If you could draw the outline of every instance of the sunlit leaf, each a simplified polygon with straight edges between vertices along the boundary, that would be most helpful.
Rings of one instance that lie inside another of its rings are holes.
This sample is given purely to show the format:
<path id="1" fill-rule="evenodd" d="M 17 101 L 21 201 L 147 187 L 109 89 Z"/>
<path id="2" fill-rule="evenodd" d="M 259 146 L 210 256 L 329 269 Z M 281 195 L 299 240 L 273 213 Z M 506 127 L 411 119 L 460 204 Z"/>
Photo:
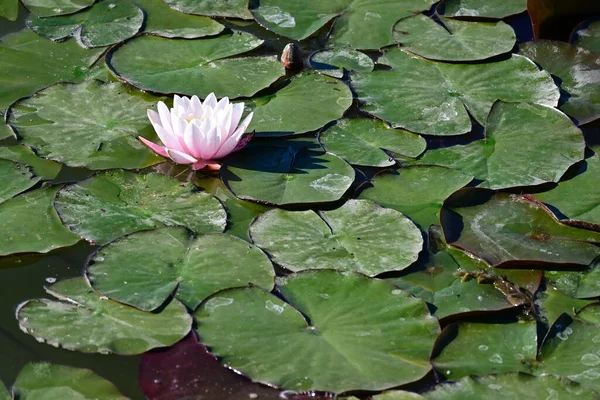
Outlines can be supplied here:
<path id="1" fill-rule="evenodd" d="M 349 71 L 369 72 L 373 70 L 374 64 L 371 58 L 367 55 L 361 52 L 352 49 L 340 48 L 333 48 L 321 50 L 311 54 L 309 61 L 311 66 L 320 73 L 337 78 L 343 78 L 344 70 Z"/>
<path id="2" fill-rule="evenodd" d="M 571 43 L 576 45 L 587 49 L 596 53 L 600 53 L 600 21 L 585 21 L 577 26 L 573 33 L 571 37 Z"/>
<path id="3" fill-rule="evenodd" d="M 65 14 L 71 14 L 90 6 L 94 3 L 94 0 L 21 0 L 22 2 L 33 15 L 40 17 L 47 17 Z"/>
<path id="4" fill-rule="evenodd" d="M 437 10 L 438 14 L 448 17 L 467 17 L 491 19 L 500 19 L 526 11 L 527 5 L 527 0 L 505 0 L 501 1 L 477 0 L 445 0 L 438 5 Z"/>
<path id="5" fill-rule="evenodd" d="M 253 19 L 252 15 L 248 10 L 248 0 L 221 0 L 217 1 L 211 0 L 163 0 L 171 7 L 185 13 L 209 16 L 214 17 L 228 17 L 244 19 Z"/>

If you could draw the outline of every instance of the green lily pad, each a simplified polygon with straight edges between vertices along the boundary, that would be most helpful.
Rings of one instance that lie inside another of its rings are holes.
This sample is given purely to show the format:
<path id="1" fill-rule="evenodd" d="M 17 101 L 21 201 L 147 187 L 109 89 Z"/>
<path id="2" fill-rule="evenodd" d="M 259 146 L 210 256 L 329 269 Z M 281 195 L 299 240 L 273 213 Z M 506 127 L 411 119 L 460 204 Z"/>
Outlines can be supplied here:
<path id="1" fill-rule="evenodd" d="M 219 201 L 210 195 L 198 192 L 193 185 L 180 183 L 174 179 L 163 175 L 151 173 L 144 175 L 131 172 L 115 170 L 98 174 L 85 181 L 67 186 L 58 193 L 55 203 L 55 207 L 65 225 L 86 240 L 99 244 L 105 244 L 116 238 L 133 232 L 166 226 L 184 226 L 198 233 L 222 232 L 226 224 L 226 213 Z"/>
<path id="2" fill-rule="evenodd" d="M 423 246 L 421 233 L 410 220 L 395 210 L 383 208 L 368 200 L 350 200 L 336 210 L 315 212 L 311 211 L 288 211 L 277 209 L 268 211 L 257 218 L 250 228 L 250 234 L 253 241 L 270 255 L 274 262 L 294 272 L 308 269 L 331 269 L 360 272 L 372 277 L 384 272 L 402 270 L 416 261 Z"/>
<path id="3" fill-rule="evenodd" d="M 440 21 L 445 25 L 440 25 L 432 19 L 422 14 L 399 20 L 393 27 L 393 39 L 410 52 L 428 59 L 447 61 L 471 61 L 487 59 L 502 54 L 510 52 L 516 43 L 516 36 L 511 26 L 503 22 L 469 22 L 440 17 Z"/>
<path id="4" fill-rule="evenodd" d="M 0 203 L 5 201 L 30 188 L 38 182 L 41 178 L 36 176 L 30 171 L 28 167 L 22 164 L 13 162 L 8 160 L 0 159 Z"/>
<path id="5" fill-rule="evenodd" d="M 448 379 L 455 380 L 471 375 L 480 375 L 495 374 L 507 372 L 531 372 L 536 359 L 537 349 L 537 327 L 534 321 L 516 323 L 494 324 L 463 322 L 447 327 L 441 335 L 453 333 L 457 335 L 455 339 L 450 342 L 433 361 L 434 366 Z"/>
<path id="6" fill-rule="evenodd" d="M 425 400 L 425 398 L 419 394 L 411 392 L 403 391 L 395 390 L 397 391 L 392 391 L 384 392 L 380 394 L 371 397 L 374 400 Z"/>
<path id="7" fill-rule="evenodd" d="M 3 223 L 3 228 L 0 237 L 0 256 L 9 254 L 30 252 L 45 253 L 60 247 L 72 246 L 80 239 L 63 226 L 52 205 L 56 193 L 59 187 L 49 187 L 49 188 L 34 190 L 6 201 L 0 205 L 0 219 Z"/>
<path id="8" fill-rule="evenodd" d="M 500 19 L 526 11 L 527 7 L 527 0 L 508 0 L 498 1 L 478 0 L 445 0 L 439 4 L 436 10 L 438 14 L 448 17 L 454 17 L 467 18 L 465 17 L 492 19 Z"/>
<path id="9" fill-rule="evenodd" d="M 87 48 L 108 46 L 125 40 L 135 35 L 141 28 L 144 22 L 144 14 L 142 10 L 128 0 L 102 0 L 86 10 L 78 13 L 62 16 L 28 19 L 28 26 L 37 34 L 48 39 L 58 41 L 74 35 L 80 44 Z"/>
<path id="10" fill-rule="evenodd" d="M 0 0 L 0 17 L 3 17 L 11 21 L 16 21 L 18 14 L 19 4 L 18 0 Z"/>
<path id="11" fill-rule="evenodd" d="M 274 56 L 243 57 L 227 58 L 245 53 L 260 46 L 263 41 L 248 33 L 237 32 L 212 38 L 187 40 L 183 39 L 170 39 L 147 35 L 135 38 L 115 49 L 107 59 L 108 66 L 122 79 L 131 84 L 144 90 L 163 93 L 177 93 L 187 95 L 197 95 L 204 98 L 213 91 L 219 97 L 248 97 L 271 84 L 285 74 L 285 70 Z"/>
<path id="12" fill-rule="evenodd" d="M 94 3 L 94 0 L 21 0 L 27 9 L 34 15 L 40 17 L 48 17 L 65 14 L 71 14 L 90 6 Z"/>
<path id="13" fill-rule="evenodd" d="M 172 38 L 176 37 L 190 39 L 219 34 L 224 29 L 223 25 L 212 19 L 207 17 L 189 15 L 172 9 L 161 0 L 133 0 L 134 3 L 142 9 L 145 13 L 146 18 L 143 32 L 153 34 L 164 37 Z"/>
<path id="14" fill-rule="evenodd" d="M 386 207 L 395 209 L 407 216 L 423 230 L 427 230 L 430 225 L 439 225 L 439 212 L 445 199 L 459 189 L 470 183 L 473 177 L 451 169 L 437 166 L 410 166 L 391 173 L 384 172 L 375 176 L 371 181 L 372 185 L 361 192 L 359 198 L 372 200 Z"/>
<path id="15" fill-rule="evenodd" d="M 415 132 L 436 135 L 456 135 L 471 132 L 471 123 L 467 110 L 483 126 L 493 104 L 498 99 L 509 102 L 525 102 L 556 106 L 559 98 L 559 91 L 549 73 L 539 70 L 533 62 L 523 56 L 513 55 L 508 59 L 502 61 L 474 64 L 458 64 L 444 63 L 427 60 L 406 53 L 397 48 L 390 48 L 378 62 L 391 66 L 391 70 L 352 74 L 352 86 L 356 91 L 362 110 L 388 122 L 394 127 L 399 127 Z"/>
<path id="16" fill-rule="evenodd" d="M 288 85 L 274 94 L 266 97 L 254 99 L 254 116 L 247 131 L 255 131 L 257 136 L 283 136 L 304 133 L 318 129 L 330 122 L 341 118 L 346 110 L 352 105 L 352 94 L 350 89 L 345 83 L 333 78 L 317 74 L 305 73 L 293 78 Z"/>
<path id="17" fill-rule="evenodd" d="M 600 296 L 600 268 L 598 268 L 600 264 L 599 258 L 583 271 L 579 272 L 571 271 L 546 271 L 545 276 L 550 284 L 570 296 L 576 298 L 590 298 Z"/>
<path id="18" fill-rule="evenodd" d="M 5 385 L 0 379 L 0 400 L 12 400 L 12 397 Z"/>
<path id="19" fill-rule="evenodd" d="M 384 281 L 368 278 L 360 274 L 322 270 L 294 274 L 278 280 L 278 290 L 288 303 L 275 296 L 255 287 L 224 290 L 207 299 L 195 312 L 198 323 L 197 331 L 202 340 L 225 365 L 248 376 L 253 380 L 292 390 L 323 390 L 335 392 L 354 390 L 381 390 L 414 381 L 422 377 L 430 370 L 429 357 L 435 337 L 440 330 L 437 320 L 431 317 L 424 303 Z M 277 351 L 273 351 L 274 342 L 278 343 Z"/>
<path id="20" fill-rule="evenodd" d="M 504 193 L 496 193 L 474 189 L 459 192 L 446 201 L 441 214 L 441 219 L 447 241 L 452 245 L 466 250 L 487 261 L 490 265 L 507 267 L 521 264 L 547 266 L 562 264 L 588 265 L 596 256 L 600 255 L 600 248 L 594 244 L 600 243 L 600 233 L 576 228 L 562 224 L 540 203 L 530 196 Z"/>
<path id="21" fill-rule="evenodd" d="M 560 283 L 556 285 L 556 279 L 553 279 L 552 271 L 545 271 L 546 278 L 549 284 L 544 291 L 537 294 L 538 299 L 536 303 L 539 307 L 540 314 L 548 325 L 552 325 L 564 314 L 574 317 L 583 309 L 593 303 L 598 303 L 594 300 L 588 300 L 574 299 L 570 294 L 568 295 L 561 291 L 565 285 Z M 561 290 L 554 289 L 555 286 L 560 288 Z"/>
<path id="22" fill-rule="evenodd" d="M 600 118 L 600 93 L 597 89 L 600 84 L 600 54 L 593 53 L 588 50 L 571 44 L 555 41 L 547 41 L 541 40 L 520 45 L 519 53 L 528 57 L 540 65 L 549 72 L 559 78 L 561 89 L 568 94 L 565 101 L 560 106 L 561 110 L 576 120 L 579 125 L 587 123 Z"/>
<path id="23" fill-rule="evenodd" d="M 8 138 L 15 137 L 15 133 L 11 130 L 10 126 L 2 122 L 0 122 L 0 140 L 2 140 Z M 0 113 L 0 118 L 3 117 L 2 113 L 1 115 Z"/>
<path id="24" fill-rule="evenodd" d="M 570 179 L 559 182 L 557 187 L 548 191 L 536 194 L 535 197 L 540 201 L 552 207 L 570 220 L 574 220 L 597 225 L 600 225 L 600 189 L 597 184 L 600 173 L 600 160 L 597 155 L 589 158 L 584 161 L 578 171 L 577 175 Z"/>
<path id="25" fill-rule="evenodd" d="M 442 165 L 462 171 L 474 173 L 477 180 L 484 180 L 478 186 L 493 189 L 498 189 L 523 186 L 537 185 L 549 182 L 558 182 L 563 175 L 571 166 L 584 158 L 585 143 L 581 132 L 566 115 L 555 109 L 548 106 L 497 102 L 493 107 L 488 117 L 484 140 L 477 141 L 465 146 L 456 146 L 434 150 L 426 153 L 417 163 Z"/>
<path id="26" fill-rule="evenodd" d="M 76 368 L 69 366 L 52 364 L 44 362 L 26 364 L 20 372 L 13 387 L 14 396 L 21 400 L 48 399 L 77 400 L 127 400 L 112 383 L 88 369 Z"/>
<path id="27" fill-rule="evenodd" d="M 36 176 L 38 176 L 45 180 L 52 180 L 58 175 L 62 167 L 61 164 L 51 160 L 44 159 L 39 157 L 29 148 L 23 145 L 18 145 L 14 146 L 10 146 L 0 147 L 0 159 L 4 159 L 28 165 Z"/>
<path id="28" fill-rule="evenodd" d="M 570 42 L 576 45 L 587 49 L 596 53 L 600 53 L 600 21 L 584 21 L 583 23 L 577 26 L 572 35 Z"/>
<path id="29" fill-rule="evenodd" d="M 309 59 L 310 65 L 319 73 L 338 78 L 342 78 L 344 74 L 344 70 L 350 71 L 371 72 L 374 68 L 374 63 L 369 56 L 361 52 L 352 49 L 340 48 L 333 48 L 318 51 L 312 54 Z"/>
<path id="30" fill-rule="evenodd" d="M 536 377 L 521 373 L 508 373 L 479 377 L 466 377 L 456 382 L 438 385 L 428 392 L 423 393 L 424 399 L 435 400 L 487 400 L 508 399 L 546 400 L 570 400 L 574 398 L 585 400 L 598 399 L 597 393 L 579 384 L 567 379 L 551 375 Z"/>
<path id="31" fill-rule="evenodd" d="M 0 48 L 0 76 L 4 77 L 0 86 L 0 109 L 4 109 L 20 98 L 29 96 L 41 89 L 58 82 L 80 82 L 85 79 L 90 67 L 102 53 L 105 49 L 82 49 L 73 38 L 64 42 L 56 43 L 43 38 L 29 30 L 25 30 L 2 37 Z"/>
<path id="32" fill-rule="evenodd" d="M 289 204 L 311 204 L 337 201 L 344 195 L 354 181 L 355 173 L 351 166 L 342 159 L 332 154 L 324 152 L 317 143 L 310 141 L 290 141 L 285 142 L 252 144 L 229 156 L 221 169 L 221 178 L 230 190 L 240 199 L 278 205 Z"/>
<path id="33" fill-rule="evenodd" d="M 46 291 L 58 300 L 53 300 L 44 298 L 29 300 L 19 305 L 16 314 L 21 329 L 38 340 L 57 347 L 88 353 L 114 353 L 122 355 L 140 354 L 154 348 L 173 345 L 189 333 L 191 328 L 192 320 L 185 307 L 176 300 L 172 300 L 160 313 L 151 313 L 142 311 L 99 296 L 89 287 L 84 278 L 80 277 L 60 281 L 48 287 Z"/>
<path id="34" fill-rule="evenodd" d="M 247 20 L 253 18 L 252 14 L 248 11 L 248 0 L 222 0 L 218 1 L 210 0 L 164 0 L 169 6 L 177 10 L 185 13 L 209 16 L 212 17 L 223 17 L 238 18 Z"/>
<path id="35" fill-rule="evenodd" d="M 93 256 L 88 264 L 86 274 L 94 289 L 112 299 L 148 311 L 156 310 L 174 293 L 176 298 L 191 309 L 195 309 L 204 298 L 221 289 L 246 285 L 250 283 L 268 290 L 273 289 L 275 272 L 271 263 L 266 255 L 259 249 L 241 239 L 225 234 L 191 235 L 189 231 L 181 227 L 172 227 L 135 233 L 115 241 L 102 248 Z"/>
<path id="36" fill-rule="evenodd" d="M 18 102 L 12 107 L 9 122 L 23 139 L 23 143 L 32 147 L 40 155 L 66 164 L 73 167 L 85 167 L 91 169 L 127 168 L 140 168 L 155 164 L 163 160 L 136 139 L 140 135 L 150 139 L 156 139 L 156 134 L 146 115 L 146 109 L 155 107 L 157 101 L 165 99 L 135 91 L 120 83 L 103 83 L 91 81 L 79 85 L 61 84 L 42 90 L 32 97 Z"/>
<path id="37" fill-rule="evenodd" d="M 399 154 L 408 157 L 418 157 L 426 148 L 426 141 L 420 136 L 404 130 L 391 128 L 381 121 L 364 118 L 340 119 L 336 124 L 320 134 L 319 139 L 326 150 L 343 158 L 349 163 L 354 165 L 378 167 L 386 167 L 396 165 L 395 161 L 386 151 Z"/>
<path id="38" fill-rule="evenodd" d="M 391 28 L 397 20 L 422 11 L 428 10 L 435 1 L 431 0 L 382 0 L 375 3 L 361 0 L 340 0 L 333 2 L 316 2 L 309 0 L 303 0 L 291 2 L 284 0 L 262 0 L 258 6 L 251 10 L 258 22 L 268 29 L 278 34 L 297 40 L 305 39 L 320 29 L 330 21 L 334 19 L 333 27 L 329 38 L 329 43 L 335 46 L 346 46 L 361 49 L 377 49 L 393 43 L 391 35 Z"/>

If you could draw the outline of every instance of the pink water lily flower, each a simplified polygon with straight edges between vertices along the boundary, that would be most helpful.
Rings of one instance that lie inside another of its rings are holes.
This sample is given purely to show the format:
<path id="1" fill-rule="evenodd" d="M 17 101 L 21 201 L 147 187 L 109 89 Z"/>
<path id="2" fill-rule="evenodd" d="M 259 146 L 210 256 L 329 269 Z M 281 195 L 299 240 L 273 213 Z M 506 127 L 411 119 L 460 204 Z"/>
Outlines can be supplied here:
<path id="1" fill-rule="evenodd" d="M 205 168 L 218 170 L 221 166 L 215 161 L 225 156 L 244 147 L 250 139 L 251 135 L 241 139 L 253 116 L 252 112 L 239 124 L 244 108 L 244 103 L 231 104 L 226 96 L 217 102 L 215 94 L 211 92 L 202 103 L 196 95 L 191 98 L 175 95 L 173 108 L 169 110 L 164 102 L 158 102 L 158 113 L 148 109 L 147 114 L 157 134 L 164 146 L 153 143 L 142 137 L 138 137 L 142 142 L 159 155 L 169 158 L 179 164 L 191 164 L 194 170 Z"/>

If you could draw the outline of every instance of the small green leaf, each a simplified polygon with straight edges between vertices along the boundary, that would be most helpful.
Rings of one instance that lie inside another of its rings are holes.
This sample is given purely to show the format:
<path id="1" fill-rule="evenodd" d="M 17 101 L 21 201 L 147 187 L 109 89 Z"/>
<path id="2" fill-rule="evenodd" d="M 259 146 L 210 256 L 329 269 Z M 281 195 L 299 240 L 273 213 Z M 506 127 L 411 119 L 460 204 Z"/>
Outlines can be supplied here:
<path id="1" fill-rule="evenodd" d="M 311 55 L 309 61 L 311 66 L 319 73 L 338 78 L 343 78 L 344 70 L 348 71 L 371 72 L 374 68 L 374 64 L 371 58 L 367 55 L 361 52 L 352 49 L 338 48 L 331 48 L 317 51 Z"/>
<path id="2" fill-rule="evenodd" d="M 505 0 L 501 1 L 477 0 L 445 0 L 438 5 L 437 10 L 438 14 L 448 17 L 453 17 L 466 18 L 470 17 L 475 18 L 496 19 L 500 19 L 524 12 L 527 8 L 527 0 Z"/>
<path id="3" fill-rule="evenodd" d="M 185 13 L 209 16 L 212 17 L 223 17 L 238 18 L 248 20 L 254 19 L 252 15 L 248 10 L 248 0 L 221 0 L 217 1 L 211 0 L 163 0 L 172 8 Z"/>
<path id="4" fill-rule="evenodd" d="M 587 49 L 596 53 L 600 53 L 600 21 L 585 21 L 577 26 L 572 35 L 570 42 L 576 45 Z"/>
<path id="5" fill-rule="evenodd" d="M 22 0 L 22 2 L 32 14 L 38 17 L 49 17 L 57 15 L 71 14 L 90 6 L 94 3 L 94 0 Z"/>
<path id="6" fill-rule="evenodd" d="M 38 157 L 31 149 L 23 145 L 18 145 L 14 146 L 10 146 L 0 147 L 0 158 L 28 165 L 32 170 L 33 173 L 45 180 L 52 180 L 58 175 L 62 167 L 62 165 L 57 162 Z"/>
<path id="7" fill-rule="evenodd" d="M 41 178 L 34 175 L 25 165 L 2 159 L 0 159 L 0 203 L 5 201 L 28 189 L 37 183 Z"/>
<path id="8" fill-rule="evenodd" d="M 598 301 L 590 300 L 584 300 L 576 299 L 554 288 L 557 287 L 562 290 L 567 285 L 563 284 L 556 285 L 554 279 L 552 279 L 552 271 L 544 271 L 549 284 L 544 291 L 537 294 L 538 299 L 537 302 L 541 315 L 550 326 L 555 323 L 561 315 L 566 314 L 573 317 L 579 313 L 585 307 Z"/>
<path id="9" fill-rule="evenodd" d="M 17 19 L 19 8 L 19 4 L 18 0 L 0 0 L 0 17 L 3 17 L 11 21 L 15 21 Z"/>

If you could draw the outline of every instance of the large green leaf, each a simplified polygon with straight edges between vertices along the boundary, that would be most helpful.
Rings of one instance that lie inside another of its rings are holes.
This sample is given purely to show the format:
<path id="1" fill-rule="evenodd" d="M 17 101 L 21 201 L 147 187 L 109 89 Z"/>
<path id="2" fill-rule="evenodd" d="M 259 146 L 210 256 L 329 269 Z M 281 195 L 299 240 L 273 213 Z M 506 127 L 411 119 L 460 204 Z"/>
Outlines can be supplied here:
<path id="1" fill-rule="evenodd" d="M 215 35 L 221 32 L 224 28 L 224 26 L 211 18 L 184 14 L 169 7 L 161 0 L 131 0 L 144 10 L 146 19 L 143 30 L 143 32 L 153 34 L 164 37 L 179 37 L 189 39 Z"/>
<path id="2" fill-rule="evenodd" d="M 555 41 L 534 41 L 520 45 L 519 53 L 528 57 L 540 65 L 550 73 L 559 78 L 560 87 L 567 95 L 560 106 L 561 110 L 576 120 L 578 124 L 584 124 L 600 118 L 600 92 L 597 88 L 600 84 L 600 55 L 580 47 L 566 43 Z"/>
<path id="3" fill-rule="evenodd" d="M 273 289 L 274 279 L 274 270 L 267 256 L 260 250 L 241 239 L 225 234 L 191 235 L 189 231 L 181 227 L 173 227 L 135 233 L 115 241 L 100 249 L 91 259 L 87 267 L 87 276 L 94 289 L 112 299 L 149 311 L 157 309 L 174 293 L 176 298 L 191 309 L 195 309 L 204 298 L 221 289 L 246 285 L 250 283 L 269 290 Z M 122 285 L 125 280 L 128 284 Z"/>
<path id="4" fill-rule="evenodd" d="M 521 264 L 547 266 L 561 264 L 571 264 L 588 265 L 596 256 L 600 255 L 600 248 L 594 244 L 600 243 L 600 233 L 576 228 L 562 224 L 540 203 L 530 196 L 504 193 L 495 193 L 474 189 L 459 192 L 448 200 L 442 210 L 441 218 L 445 236 L 450 244 L 464 249 L 487 261 L 491 265 L 496 266 L 523 265 Z"/>
<path id="5" fill-rule="evenodd" d="M 574 31 L 571 37 L 571 42 L 578 46 L 585 48 L 596 53 L 600 53 L 600 21 L 585 21 L 577 27 Z"/>
<path id="6" fill-rule="evenodd" d="M 17 19 L 19 7 L 19 3 L 18 0 L 0 0 L 0 18 L 3 17 L 11 21 L 15 21 Z"/>
<path id="7" fill-rule="evenodd" d="M 32 252 L 45 253 L 57 248 L 69 246 L 74 244 L 80 239 L 62 225 L 52 205 L 58 186 L 31 191 L 0 204 L 0 219 L 2 223 L 2 230 L 0 234 L 0 255 L 6 255 L 14 253 Z"/>
<path id="8" fill-rule="evenodd" d="M 18 102 L 12 107 L 9 122 L 23 139 L 23 143 L 29 145 L 40 155 L 66 164 L 73 167 L 85 167 L 91 169 L 127 168 L 140 168 L 159 163 L 162 159 L 136 139 L 141 135 L 151 140 L 157 136 L 146 114 L 146 109 L 155 107 L 156 101 L 165 99 L 135 91 L 120 83 L 105 84 L 95 81 L 90 81 L 79 85 L 61 84 L 42 90 L 32 97 Z"/>
<path id="9" fill-rule="evenodd" d="M 9 125 L 5 124 L 4 122 L 0 122 L 0 140 L 10 138 L 15 136 Z M 3 119 L 4 115 L 0 112 L 0 119 Z"/>
<path id="10" fill-rule="evenodd" d="M 425 399 L 434 400 L 496 400 L 500 399 L 555 400 L 569 400 L 574 399 L 589 400 L 598 399 L 598 394 L 595 392 L 567 379 L 561 378 L 551 375 L 536 377 L 521 373 L 508 373 L 479 377 L 466 377 L 454 383 L 446 383 L 436 386 L 431 390 L 422 394 Z M 386 400 L 375 397 L 375 400 Z"/>
<path id="11" fill-rule="evenodd" d="M 268 211 L 257 218 L 250 228 L 250 235 L 256 244 L 272 256 L 273 261 L 293 271 L 299 271 L 307 269 L 331 269 L 360 272 L 373 277 L 384 272 L 404 269 L 416 261 L 423 246 L 421 233 L 410 220 L 397 211 L 380 207 L 376 203 L 366 200 L 350 200 L 339 208 L 329 211 L 321 211 L 317 214 L 313 211 L 288 211 L 277 209 Z"/>
<path id="12" fill-rule="evenodd" d="M 359 274 L 323 270 L 294 274 L 278 281 L 279 292 L 289 303 L 256 287 L 232 289 L 219 292 L 208 299 L 196 310 L 197 330 L 201 339 L 223 363 L 257 381 L 295 390 L 324 390 L 338 392 L 361 389 L 368 390 L 380 390 L 418 380 L 430 370 L 429 357 L 433 342 L 439 330 L 437 320 L 431 317 L 423 302 L 381 280 L 371 279 Z"/>
<path id="13" fill-rule="evenodd" d="M 144 312 L 102 297 L 95 293 L 82 277 L 60 281 L 45 289 L 58 300 L 45 299 L 47 298 L 28 300 L 18 306 L 16 316 L 23 331 L 48 344 L 70 350 L 75 350 L 88 353 L 114 353 L 124 355 L 141 354 L 153 348 L 173 345 L 187 334 L 191 328 L 192 320 L 185 307 L 175 299 L 158 313 Z"/>
<path id="14" fill-rule="evenodd" d="M 579 272 L 571 271 L 546 271 L 545 276 L 551 285 L 562 291 L 571 297 L 580 298 L 590 298 L 600 296 L 600 259 L 593 262 L 590 266 L 583 271 Z"/>
<path id="15" fill-rule="evenodd" d="M 22 400 L 42 400 L 46 399 L 77 400 L 127 400 L 113 384 L 91 370 L 62 365 L 40 362 L 27 364 L 20 372 L 13 387 L 13 392 L 16 398 Z"/>
<path id="16" fill-rule="evenodd" d="M 443 201 L 454 192 L 471 182 L 473 177 L 451 169 L 437 166 L 411 166 L 400 169 L 396 172 L 385 172 L 377 175 L 371 180 L 372 185 L 361 192 L 359 198 L 372 200 L 384 206 L 398 210 L 410 218 L 424 230 L 427 230 L 430 225 L 439 225 L 439 214 Z"/>
<path id="17" fill-rule="evenodd" d="M 124 80 L 142 89 L 165 93 L 178 93 L 188 95 L 197 95 L 203 98 L 213 92 L 219 97 L 230 97 L 251 96 L 260 90 L 270 85 L 286 72 L 274 56 L 227 58 L 247 52 L 260 46 L 263 41 L 248 33 L 236 32 L 212 38 L 188 40 L 164 38 L 146 35 L 132 39 L 116 49 L 107 60 L 108 65 Z"/>
<path id="18" fill-rule="evenodd" d="M 576 175 L 570 179 L 559 182 L 558 186 L 548 191 L 536 194 L 535 197 L 540 201 L 550 206 L 571 220 L 575 220 L 593 224 L 600 225 L 600 188 L 597 184 L 600 173 L 600 160 L 597 155 L 584 160 Z"/>
<path id="19" fill-rule="evenodd" d="M 355 173 L 351 166 L 335 155 L 324 152 L 314 141 L 284 141 L 286 142 L 252 144 L 228 157 L 221 169 L 221 179 L 238 198 L 272 204 L 308 204 L 337 201 L 341 198 L 354 181 Z"/>
<path id="20" fill-rule="evenodd" d="M 332 48 L 330 49 L 325 49 L 314 52 L 309 58 L 309 62 L 312 67 L 320 73 L 337 78 L 342 78 L 344 74 L 344 70 L 348 71 L 371 72 L 374 68 L 374 64 L 372 59 L 367 55 L 359 51 L 347 48 Z"/>
<path id="21" fill-rule="evenodd" d="M 397 20 L 422 11 L 428 10 L 435 1 L 431 0 L 380 0 L 376 1 L 362 0 L 338 0 L 323 2 L 316 2 L 309 0 L 290 1 L 284 0 L 261 0 L 257 7 L 251 10 L 257 21 L 268 29 L 276 33 L 293 39 L 300 40 L 304 39 L 316 32 L 331 20 L 335 19 L 329 39 L 329 43 L 335 46 L 346 46 L 362 49 L 377 49 L 393 43 L 391 35 L 391 28 Z"/>
<path id="22" fill-rule="evenodd" d="M 303 133 L 319 129 L 331 121 L 341 118 L 346 110 L 352 105 L 352 94 L 350 89 L 345 83 L 333 78 L 312 73 L 306 73 L 295 77 L 284 87 L 275 93 L 264 98 L 254 99 L 254 116 L 247 131 L 256 131 L 257 136 L 283 136 Z"/>
<path id="23" fill-rule="evenodd" d="M 457 336 L 441 352 L 433 361 L 435 367 L 448 379 L 456 380 L 469 375 L 483 375 L 510 372 L 531 372 L 536 359 L 537 349 L 537 328 L 534 320 L 529 322 L 494 324 L 464 322 L 447 327 L 440 337 L 451 332 Z"/>
<path id="24" fill-rule="evenodd" d="M 222 232 L 226 224 L 226 213 L 219 201 L 210 195 L 198 192 L 193 185 L 180 183 L 174 179 L 163 175 L 151 173 L 145 175 L 116 170 L 98 174 L 85 181 L 67 186 L 58 193 L 55 203 L 55 207 L 64 223 L 82 238 L 97 244 L 104 244 L 120 236 L 138 231 L 167 226 L 184 226 L 198 233 Z"/>
<path id="25" fill-rule="evenodd" d="M 248 0 L 221 0 L 217 1 L 211 0 L 163 0 L 171 7 L 185 13 L 203 15 L 214 17 L 228 17 L 244 19 L 253 19 L 252 15 L 248 10 Z"/>
<path id="26" fill-rule="evenodd" d="M 89 50 L 81 48 L 73 38 L 64 42 L 56 43 L 40 37 L 28 29 L 23 31 L 3 37 L 0 46 L 0 109 L 4 109 L 20 98 L 28 96 L 43 88 L 58 82 L 80 82 L 84 80 L 88 72 L 89 67 L 96 61 L 104 49 L 93 49 Z"/>
<path id="27" fill-rule="evenodd" d="M 491 19 L 500 19 L 526 11 L 527 7 L 527 0 L 506 0 L 500 1 L 478 0 L 444 0 L 437 8 L 438 14 L 449 17 L 459 17 L 463 18 L 467 17 Z"/>
<path id="28" fill-rule="evenodd" d="M 447 18 L 439 18 L 444 27 L 422 13 L 399 21 L 393 27 L 393 39 L 410 52 L 428 59 L 448 61 L 470 61 L 487 59 L 511 51 L 516 41 L 516 36 L 512 28 L 504 22 L 470 22 L 455 20 Z"/>
<path id="29" fill-rule="evenodd" d="M 55 41 L 61 40 L 74 35 L 80 44 L 87 48 L 107 46 L 130 38 L 140 30 L 144 21 L 144 14 L 142 10 L 128 0 L 103 0 L 84 11 L 69 15 L 43 18 L 28 19 L 28 26 L 39 35 Z"/>
<path id="30" fill-rule="evenodd" d="M 4 159 L 28 165 L 34 174 L 45 180 L 52 180 L 58 175 L 62 167 L 59 163 L 38 157 L 31 149 L 23 145 L 16 145 L 14 146 L 10 146 L 0 147 L 0 159 Z"/>
<path id="31" fill-rule="evenodd" d="M 495 189 L 535 185 L 550 182 L 557 182 L 572 165 L 584 158 L 585 143 L 581 132 L 566 115 L 555 109 L 548 106 L 497 102 L 493 107 L 487 120 L 485 139 L 463 146 L 457 146 L 429 151 L 417 162 L 421 164 L 437 164 L 475 174 L 476 179 L 483 181 L 478 186 Z"/>
<path id="32" fill-rule="evenodd" d="M 556 279 L 552 279 L 551 271 L 545 271 L 548 283 L 545 290 L 537 294 L 536 304 L 543 321 L 549 325 L 553 324 L 564 314 L 573 317 L 578 314 L 589 305 L 598 301 L 576 299 L 554 288 L 554 286 L 565 289 L 573 294 L 573 285 L 568 286 L 562 282 L 556 285 Z"/>
<path id="33" fill-rule="evenodd" d="M 20 0 L 33 15 L 40 17 L 48 17 L 56 15 L 71 14 L 76 12 L 93 4 L 95 0 Z"/>
<path id="34" fill-rule="evenodd" d="M 527 102 L 555 106 L 559 98 L 559 91 L 548 73 L 539 70 L 535 64 L 525 57 L 514 55 L 503 61 L 473 64 L 456 64 L 436 62 L 410 55 L 397 48 L 391 48 L 385 52 L 383 58 L 378 61 L 393 68 L 388 71 L 377 70 L 370 73 L 352 73 L 352 85 L 361 103 L 361 109 L 388 122 L 393 126 L 407 129 L 414 132 L 436 135 L 458 135 L 471 131 L 471 123 L 467 110 L 479 123 L 483 125 L 494 102 L 498 99 L 509 102 Z"/>
<path id="35" fill-rule="evenodd" d="M 392 129 L 383 122 L 365 118 L 340 119 L 336 124 L 320 134 L 319 139 L 326 150 L 343 158 L 351 164 L 356 165 L 379 167 L 388 167 L 396 164 L 395 160 L 385 151 L 399 154 L 408 157 L 418 157 L 426 148 L 426 141 L 420 136 L 401 129 Z"/>
<path id="36" fill-rule="evenodd" d="M 5 201 L 28 189 L 37 183 L 41 178 L 34 175 L 25 165 L 2 159 L 0 159 L 0 203 Z"/>

